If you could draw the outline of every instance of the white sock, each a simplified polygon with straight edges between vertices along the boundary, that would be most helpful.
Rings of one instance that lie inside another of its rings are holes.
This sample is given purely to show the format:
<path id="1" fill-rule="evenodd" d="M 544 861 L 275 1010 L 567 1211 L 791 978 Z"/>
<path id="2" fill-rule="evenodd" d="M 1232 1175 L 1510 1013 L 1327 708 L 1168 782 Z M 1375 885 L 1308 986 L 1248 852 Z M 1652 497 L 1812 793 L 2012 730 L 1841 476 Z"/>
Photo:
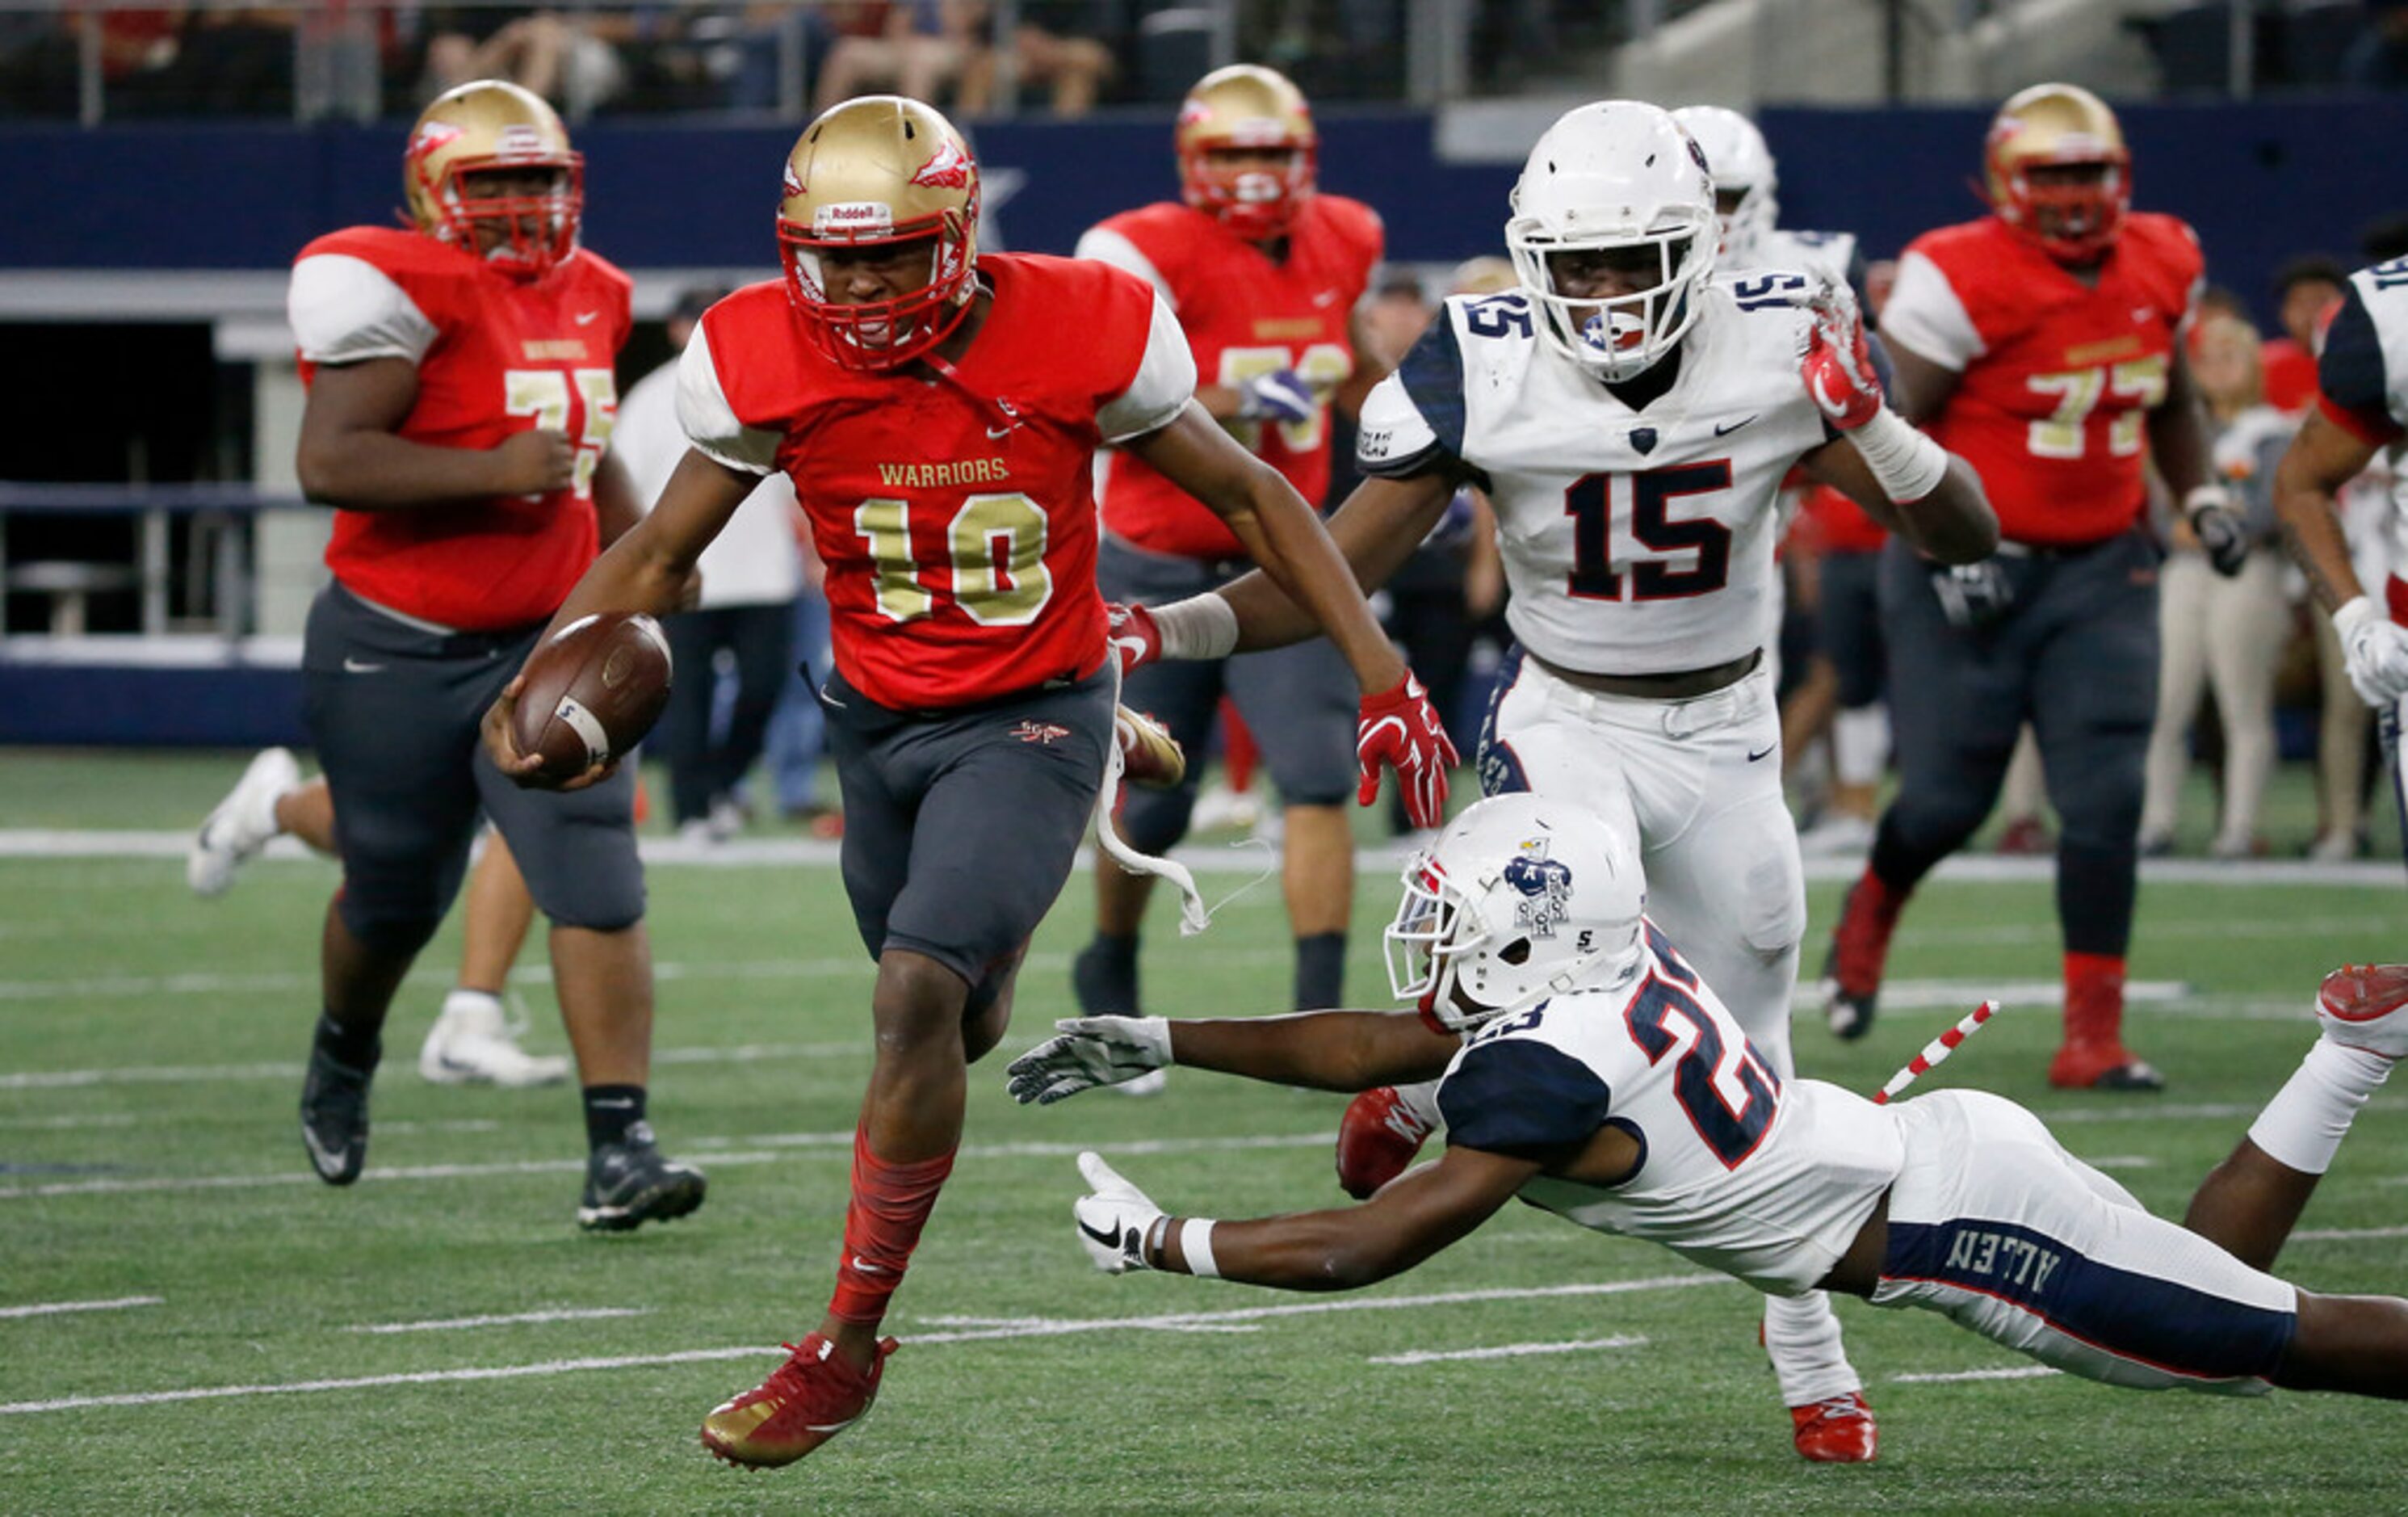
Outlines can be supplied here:
<path id="1" fill-rule="evenodd" d="M 2325 1174 L 2359 1108 L 2390 1074 L 2392 1062 L 2367 1050 L 2346 1047 L 2320 1037 L 2302 1060 L 2299 1068 L 2249 1128 L 2248 1139 L 2279 1163 L 2308 1175 Z"/>
<path id="2" fill-rule="evenodd" d="M 1861 1380 L 1845 1356 L 1839 1324 L 1827 1293 L 1817 1291 L 1798 1297 L 1767 1295 L 1763 1322 L 1765 1345 L 1776 1373 L 1784 1405 L 1796 1408 L 1861 1390 Z"/>
<path id="3" fill-rule="evenodd" d="M 498 995 L 466 988 L 455 988 L 446 995 L 441 1015 L 450 1016 L 455 1013 L 468 1014 L 488 1011 L 495 1018 L 501 1018 L 504 1013 L 503 1004 Z"/>
<path id="4" fill-rule="evenodd" d="M 1878 785 L 1887 762 L 1890 734 L 1886 709 L 1877 703 L 1841 711 L 1834 718 L 1832 730 L 1833 766 L 1836 780 L 1842 785 Z"/>

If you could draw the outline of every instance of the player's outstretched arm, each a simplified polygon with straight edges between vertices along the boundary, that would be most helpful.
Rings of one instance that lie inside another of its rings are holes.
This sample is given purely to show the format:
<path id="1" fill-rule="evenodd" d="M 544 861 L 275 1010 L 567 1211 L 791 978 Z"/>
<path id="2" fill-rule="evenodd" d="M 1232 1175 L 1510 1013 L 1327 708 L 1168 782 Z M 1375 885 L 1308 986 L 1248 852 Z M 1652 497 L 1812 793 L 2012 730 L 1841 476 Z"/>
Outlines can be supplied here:
<path id="1" fill-rule="evenodd" d="M 1123 445 L 1219 515 L 1288 599 L 1305 610 L 1346 658 L 1365 694 L 1389 689 L 1408 673 L 1372 615 L 1360 586 L 1312 509 L 1278 471 L 1245 451 L 1198 406 L 1191 405 L 1165 426 Z"/>
<path id="2" fill-rule="evenodd" d="M 1443 1073 L 1461 1044 L 1456 1035 L 1433 1031 L 1412 1012 L 1325 1011 L 1259 1019 L 1077 1018 L 1056 1020 L 1056 1035 L 1014 1060 L 1008 1069 L 1010 1093 L 1020 1103 L 1047 1105 L 1097 1086 L 1116 1084 L 1174 1062 L 1285 1085 L 1353 1092 L 1389 1084 L 1430 1079 Z"/>
<path id="3" fill-rule="evenodd" d="M 2333 494 L 2370 464 L 2376 446 L 2318 412 L 2311 412 L 2277 467 L 2274 490 L 2275 507 L 2291 554 L 2302 567 L 2343 646 L 2348 677 L 2363 701 L 2385 710 L 2408 693 L 2408 630 L 2392 621 L 2386 607 L 2369 597 L 2357 578 Z"/>
<path id="4" fill-rule="evenodd" d="M 1853 303 L 1833 296 L 1820 300 L 1799 374 L 1811 398 L 1841 437 L 1807 454 L 1802 461 L 1810 475 L 1847 495 L 1873 517 L 1928 556 L 1949 564 L 1974 562 L 1994 553 L 1999 540 L 1998 522 L 1974 471 L 1887 407 L 1865 331 Z"/>
<path id="5" fill-rule="evenodd" d="M 1112 1274 L 1152 1268 L 1298 1291 L 1340 1291 L 1368 1286 L 1408 1270 L 1476 1229 L 1541 1169 L 1538 1162 L 1451 1146 L 1438 1162 L 1405 1174 L 1360 1206 L 1239 1222 L 1169 1214 L 1093 1153 L 1081 1155 L 1080 1169 L 1093 1190 L 1073 1207 L 1082 1241 L 1098 1268 Z"/>
<path id="6" fill-rule="evenodd" d="M 491 449 L 454 448 L 417 442 L 396 435 L 418 397 L 418 369 L 404 357 L 380 357 L 321 368 L 312 378 L 296 450 L 296 473 L 305 497 L 314 501 L 351 511 L 373 512 L 440 506 L 500 496 L 538 494 L 566 487 L 573 479 L 575 450 L 562 433 L 538 429 L 517 432 Z"/>

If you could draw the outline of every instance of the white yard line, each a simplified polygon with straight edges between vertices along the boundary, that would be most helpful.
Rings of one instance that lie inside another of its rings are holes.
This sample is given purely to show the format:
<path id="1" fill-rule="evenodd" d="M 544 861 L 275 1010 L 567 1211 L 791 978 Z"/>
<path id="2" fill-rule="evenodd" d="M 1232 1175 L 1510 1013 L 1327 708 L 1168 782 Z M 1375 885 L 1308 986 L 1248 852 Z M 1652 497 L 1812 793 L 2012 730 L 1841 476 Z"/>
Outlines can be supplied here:
<path id="1" fill-rule="evenodd" d="M 1486 1360 L 1638 1347 L 1650 1342 L 1645 1336 L 1626 1336 L 1548 1343 L 1527 1343 L 1454 1351 L 1418 1351 L 1397 1354 L 1369 1356 L 1368 1363 L 1391 1365 L 1416 1365 L 1429 1363 Z"/>
<path id="2" fill-rule="evenodd" d="M 345 1331 L 371 1335 L 388 1335 L 573 1321 L 625 1318 L 648 1314 L 650 1308 L 562 1308 L 518 1313 L 387 1323 L 353 1325 Z"/>
<path id="3" fill-rule="evenodd" d="M 58 1314 L 123 1309 L 163 1304 L 164 1298 L 151 1295 L 98 1300 L 58 1302 L 0 1308 L 0 1319 L 35 1317 Z"/>
<path id="4" fill-rule="evenodd" d="M 1353 1298 L 1201 1312 L 1100 1319 L 1012 1319 L 995 1325 L 906 1336 L 910 1347 L 1109 1332 L 1189 1330 L 1284 1318 L 1498 1301 L 1617 1294 L 1732 1283 L 1720 1275 L 1688 1274 L 1626 1280 L 1513 1289 L 1501 1288 L 1384 1297 Z M 397 1385 L 447 1383 L 550 1376 L 584 1371 L 776 1356 L 777 1349 L 742 1345 L 656 1354 L 554 1360 L 530 1364 L 347 1378 L 75 1396 L 0 1404 L 0 1415 L 17 1415 L 106 1407 L 133 1407 L 245 1396 L 327 1393 Z"/>
<path id="5" fill-rule="evenodd" d="M 2028 1365 L 2018 1366 L 1942 1373 L 1919 1373 L 1892 1375 L 1889 1379 L 1896 1383 L 1951 1383 L 2034 1379 L 2058 1375 L 2062 1372 L 2046 1365 Z"/>
<path id="6" fill-rule="evenodd" d="M 2387 1239 L 2408 1236 L 2408 1224 L 2379 1227 L 2347 1229 L 2339 1228 L 2299 1229 L 2289 1235 L 2290 1241 L 2348 1241 Z"/>

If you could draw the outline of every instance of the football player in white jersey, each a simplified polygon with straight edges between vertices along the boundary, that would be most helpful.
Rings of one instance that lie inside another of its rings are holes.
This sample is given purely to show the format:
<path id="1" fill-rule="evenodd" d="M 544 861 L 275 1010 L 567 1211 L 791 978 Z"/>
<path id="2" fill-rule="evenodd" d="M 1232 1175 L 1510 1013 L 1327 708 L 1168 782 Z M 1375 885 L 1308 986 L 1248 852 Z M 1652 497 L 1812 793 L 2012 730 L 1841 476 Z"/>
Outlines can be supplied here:
<path id="1" fill-rule="evenodd" d="M 2275 504 L 2293 555 L 2300 562 L 2343 645 L 2349 679 L 2360 697 L 2377 713 L 2398 794 L 2408 797 L 2408 767 L 2400 735 L 2408 692 L 2408 257 L 2366 267 L 2351 275 L 2342 302 L 2326 329 L 2318 363 L 2318 398 L 2276 470 Z M 2334 496 L 2372 464 L 2378 451 L 2387 455 L 2394 480 L 2389 558 L 2396 567 L 2386 585 L 2372 592 L 2359 582 L 2342 527 Z M 2403 819 L 2403 845 L 2408 845 L 2408 819 Z"/>
<path id="2" fill-rule="evenodd" d="M 1519 795 L 1479 802 L 1411 865 L 1387 943 L 1393 988 L 1422 1009 L 1233 1019 L 1078 1019 L 1010 1066 L 1014 1097 L 1043 1104 L 1173 1063 L 1335 1091 L 1440 1074 L 1448 1148 L 1357 1206 L 1237 1221 L 1168 1213 L 1091 1151 L 1079 1160 L 1091 1191 L 1074 1208 L 1083 1246 L 1104 1272 L 1159 1269 L 1296 1290 L 1357 1289 L 1404 1271 L 1461 1238 L 1515 1197 L 1600 1233 L 1648 1238 L 1781 1300 L 1815 1288 L 1935 1312 L 2043 1364 L 2107 1384 L 2257 1395 L 2273 1385 L 2408 1399 L 2408 1300 L 2315 1294 L 2267 1274 L 2359 1107 L 2408 1048 L 2408 964 L 2335 971 L 2319 995 L 2320 1035 L 2299 1070 L 2193 1196 L 2184 1226 L 2150 1215 L 2116 1181 L 2067 1152 L 2030 1112 L 1988 1092 L 1951 1088 L 1885 1107 L 1811 1078 L 1782 1079 L 1709 986 L 1644 915 L 1645 883 L 1624 831 L 1562 800 Z"/>
<path id="3" fill-rule="evenodd" d="M 1689 106 L 1670 112 L 1703 151 L 1714 186 L 1717 220 L 1722 233 L 1717 266 L 1725 271 L 1764 268 L 1801 270 L 1849 287 L 1862 302 L 1865 292 L 1865 266 L 1856 238 L 1849 232 L 1780 228 L 1777 166 L 1759 129 L 1742 113 L 1718 106 Z"/>
<path id="4" fill-rule="evenodd" d="M 1799 272 L 1716 277 L 1716 209 L 1705 157 L 1670 115 L 1652 105 L 1611 100 L 1568 112 L 1533 147 L 1504 232 L 1521 288 L 1484 297 L 1457 296 L 1362 409 L 1357 464 L 1366 480 L 1329 526 L 1366 585 L 1383 584 L 1425 536 L 1460 483 L 1480 484 L 1495 503 L 1515 638 L 1488 714 L 1478 759 L 1484 794 L 1527 790 L 1583 802 L 1636 842 L 1657 890 L 1657 917 L 1705 971 L 1779 1076 L 1790 1073 L 1789 1006 L 1807 910 L 1796 832 L 1782 792 L 1778 721 L 1761 643 L 1772 585 L 1777 490 L 1793 465 L 1839 488 L 1933 558 L 1978 560 L 1996 544 L 1995 521 L 1972 472 L 1885 409 L 1853 300 Z M 1875 1436 L 1827 1302 L 1813 1296 L 1774 1301 L 1764 1332 L 1805 1455 L 1838 1462 L 1871 1458 Z M 1312 623 L 1257 573 L 1190 600 L 1123 611 L 1116 636 L 1126 658 L 1215 657 L 1311 636 Z M 1435 1120 L 1426 1091 L 1369 1094 L 1348 1128 L 1397 1134 L 1371 1174 L 1341 1145 L 1340 1179 L 1360 1195 L 1400 1168 Z"/>

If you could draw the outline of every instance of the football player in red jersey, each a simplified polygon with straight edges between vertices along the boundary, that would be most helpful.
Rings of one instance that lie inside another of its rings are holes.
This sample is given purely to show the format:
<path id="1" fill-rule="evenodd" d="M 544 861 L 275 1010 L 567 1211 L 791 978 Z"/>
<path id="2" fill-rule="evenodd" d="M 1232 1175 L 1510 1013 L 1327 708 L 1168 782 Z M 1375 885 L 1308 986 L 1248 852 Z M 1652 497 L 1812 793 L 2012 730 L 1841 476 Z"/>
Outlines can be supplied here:
<path id="1" fill-rule="evenodd" d="M 1354 315 L 1384 247 L 1381 219 L 1368 205 L 1316 190 L 1318 135 L 1305 99 L 1291 81 L 1267 67 L 1240 64 L 1211 72 L 1187 93 L 1175 131 L 1183 200 L 1153 204 L 1106 219 L 1082 236 L 1076 251 L 1144 277 L 1174 310 L 1199 369 L 1197 402 L 1314 505 L 1323 502 L 1332 475 L 1327 410 L 1335 398 L 1352 411 L 1386 367 Z M 1354 680 L 1334 647 L 1320 639 L 1295 647 L 1206 661 L 1153 664 L 1129 672 L 1124 700 L 1161 719 L 1182 746 L 1200 754 L 1225 695 L 1254 735 L 1284 804 L 1283 884 L 1296 950 L 1293 1004 L 1299 1010 L 1340 1005 L 1354 881 L 1353 844 L 1345 804 L 1353 781 Z M 1104 594 L 1116 602 L 1161 604 L 1211 589 L 1250 568 L 1241 542 L 1219 517 L 1132 452 L 1112 454 L 1100 495 L 1106 532 L 1098 566 Z M 1073 963 L 1073 990 L 1087 1014 L 1139 1011 L 1138 937 L 1154 881 L 1112 867 L 1096 869 L 1097 932 Z M 1164 853 L 1188 832 L 1201 767 L 1179 787 L 1129 795 L 1118 819 L 1123 837 L 1142 852 Z"/>
<path id="2" fill-rule="evenodd" d="M 1892 930 L 1909 895 L 1928 871 L 1963 844 L 1993 808 L 2021 723 L 2032 723 L 2063 831 L 2058 845 L 2057 905 L 2064 936 L 2064 1040 L 2048 1071 L 2057 1087 L 2156 1091 L 2163 1078 L 2121 1040 L 2125 961 L 2137 887 L 2137 831 L 2157 671 L 2157 552 L 2144 526 L 2144 463 L 2153 459 L 2222 574 L 2239 572 L 2246 540 L 2211 466 L 2209 431 L 2179 343 L 2204 267 L 2195 234 L 2175 217 L 2129 211 L 2129 156 L 2113 111 L 2086 90 L 2051 83 L 2021 91 L 2003 105 L 1987 136 L 1988 217 L 1926 234 L 1906 250 L 1881 324 L 1896 366 L 1898 408 L 1981 472 L 2006 540 L 1992 560 L 1942 570 L 1895 542 L 1885 553 L 1882 590 L 1893 690 L 1914 693 L 1893 710 L 1901 789 L 1879 823 L 1868 868 L 1848 896 L 1825 970 L 1831 1027 L 1842 1037 L 1861 1036 L 1870 1024 Z"/>
<path id="3" fill-rule="evenodd" d="M 704 1197 L 704 1177 L 660 1155 L 645 1118 L 652 1004 L 642 877 L 632 831 L 632 774 L 572 796 L 529 793 L 506 781 L 478 749 L 478 721 L 597 551 L 637 519 L 636 502 L 607 446 L 616 401 L 612 361 L 629 328 L 628 279 L 578 244 L 582 166 L 552 108 L 515 84 L 479 80 L 440 95 L 417 121 L 403 158 L 412 228 L 353 227 L 313 240 L 294 263 L 288 307 L 308 390 L 295 463 L 305 494 L 337 508 L 326 557 L 335 581 L 311 607 L 304 656 L 306 713 L 332 793 L 343 882 L 326 916 L 322 950 L 324 999 L 301 1103 L 304 1143 L 320 1177 L 341 1186 L 359 1177 L 368 1138 L 367 1096 L 391 998 L 458 890 L 480 806 L 508 840 L 535 901 L 550 918 L 554 981 L 582 1083 L 591 1151 L 580 1225 L 618 1231 L 691 1212 Z"/>
<path id="4" fill-rule="evenodd" d="M 1321 617 L 1363 689 L 1364 760 L 1429 776 L 1451 756 L 1417 685 L 1386 643 L 1344 563 L 1304 500 L 1191 403 L 1195 367 L 1175 318 L 1144 281 L 1095 262 L 977 253 L 978 168 L 960 135 L 929 106 L 889 95 L 838 105 L 807 127 L 788 160 L 779 230 L 786 278 L 744 288 L 708 311 L 681 358 L 679 414 L 693 445 L 650 514 L 597 562 L 558 614 L 667 609 L 699 553 L 767 472 L 790 475 L 825 562 L 837 671 L 822 693 L 846 806 L 842 870 L 863 943 L 876 959 L 875 1061 L 861 1111 L 837 1290 L 824 1318 L 765 1383 L 711 1411 L 701 1438 L 717 1456 L 757 1467 L 798 1460 L 867 1409 L 895 1342 L 877 1331 L 956 1154 L 968 1065 L 1003 1035 L 1027 937 L 1064 886 L 1098 798 L 1113 740 L 1117 669 L 1096 578 L 1093 456 L 1105 442 L 1129 449 L 1221 514 L 1245 546 Z M 488 752 L 515 775 L 536 778 L 509 735 L 513 686 L 486 718 Z"/>

